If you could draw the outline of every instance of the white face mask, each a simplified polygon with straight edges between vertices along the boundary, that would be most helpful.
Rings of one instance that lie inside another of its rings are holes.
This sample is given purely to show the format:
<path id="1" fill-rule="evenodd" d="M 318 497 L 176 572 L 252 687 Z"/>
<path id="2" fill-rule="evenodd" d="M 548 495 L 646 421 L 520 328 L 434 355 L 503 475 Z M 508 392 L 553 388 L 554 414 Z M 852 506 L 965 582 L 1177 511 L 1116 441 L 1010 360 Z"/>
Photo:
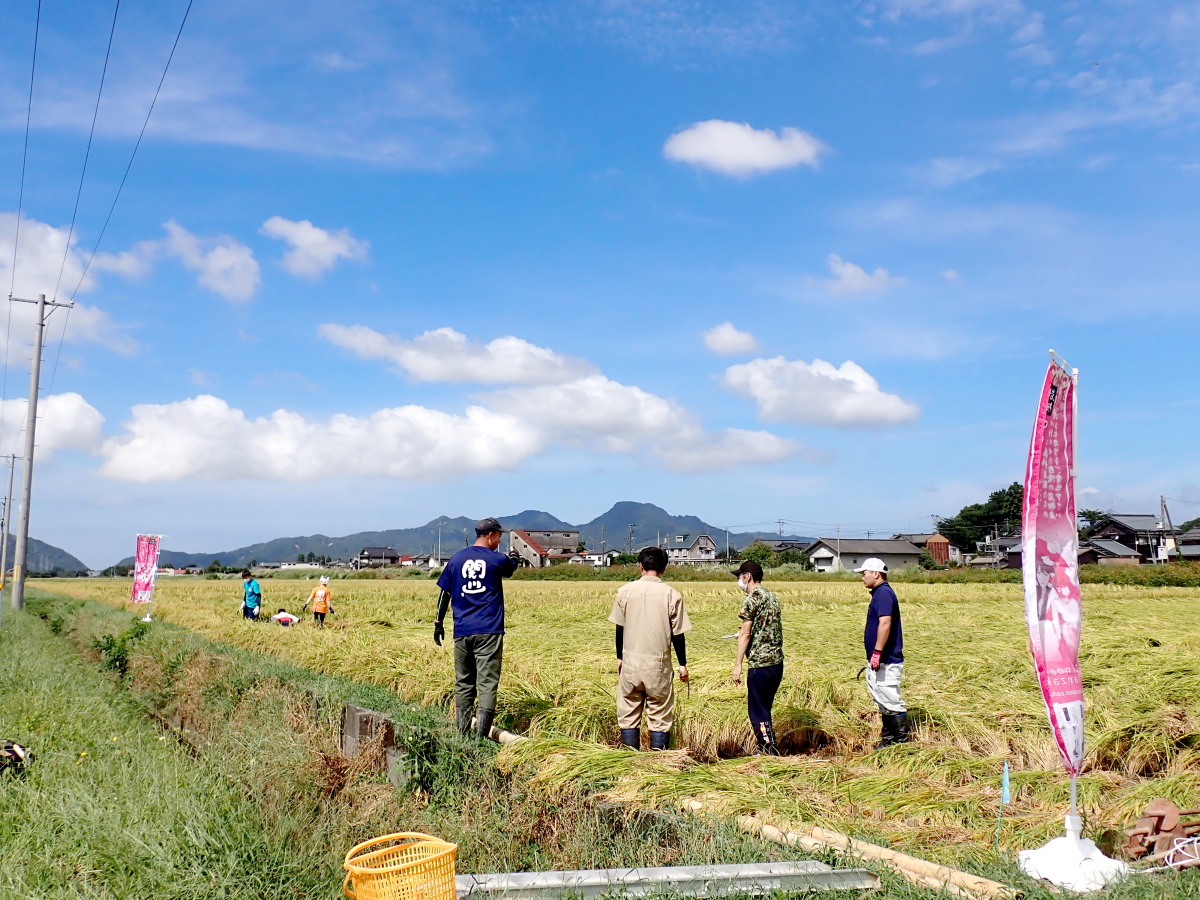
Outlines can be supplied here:
<path id="1" fill-rule="evenodd" d="M 749 592 L 751 583 L 745 575 L 743 575 L 738 577 L 738 584 L 739 588 L 748 593 Z"/>

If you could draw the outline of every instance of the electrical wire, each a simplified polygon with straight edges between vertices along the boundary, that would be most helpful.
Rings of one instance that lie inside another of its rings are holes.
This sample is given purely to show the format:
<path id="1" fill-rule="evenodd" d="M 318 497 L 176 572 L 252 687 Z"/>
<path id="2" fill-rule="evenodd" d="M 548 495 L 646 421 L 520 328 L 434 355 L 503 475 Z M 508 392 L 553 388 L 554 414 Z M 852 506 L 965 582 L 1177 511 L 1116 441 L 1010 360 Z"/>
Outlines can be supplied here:
<path id="1" fill-rule="evenodd" d="M 30 80 L 20 182 L 18 210 L 15 226 L 13 258 L 12 262 L 8 309 L 6 313 L 5 344 L 3 371 L 3 386 L 0 390 L 0 411 L 4 408 L 4 403 L 7 399 L 7 384 L 11 338 L 12 304 L 17 264 L 20 225 L 23 212 L 23 198 L 26 174 L 28 148 L 30 131 L 32 103 L 36 70 L 36 62 L 40 31 L 41 0 L 38 0 L 35 24 L 35 28 Z M 3 447 L 4 425 L 4 417 L 0 413 L 0 447 Z"/>
<path id="2" fill-rule="evenodd" d="M 192 8 L 194 0 L 189 1 L 149 109 L 107 216 L 79 280 L 70 298 L 72 302 L 84 280 L 109 224 L 118 201 L 122 192 L 153 112 Z"/>
<path id="3" fill-rule="evenodd" d="M 93 141 L 98 114 L 110 59 L 120 5 L 120 0 L 116 0 L 95 106 L 84 157 L 81 174 L 66 244 L 55 287 L 51 299 L 56 301 L 66 263 L 69 257 L 75 227 Z"/>
<path id="4" fill-rule="evenodd" d="M 149 108 L 105 220 L 78 281 L 70 297 L 69 302 L 72 306 L 76 296 L 84 281 L 109 225 L 143 139 L 190 14 L 194 0 L 189 0 Z M 64 323 L 64 329 L 55 358 L 48 390 L 52 390 L 61 356 L 66 330 L 66 323 L 69 319 L 70 305 L 68 311 L 68 318 Z"/>

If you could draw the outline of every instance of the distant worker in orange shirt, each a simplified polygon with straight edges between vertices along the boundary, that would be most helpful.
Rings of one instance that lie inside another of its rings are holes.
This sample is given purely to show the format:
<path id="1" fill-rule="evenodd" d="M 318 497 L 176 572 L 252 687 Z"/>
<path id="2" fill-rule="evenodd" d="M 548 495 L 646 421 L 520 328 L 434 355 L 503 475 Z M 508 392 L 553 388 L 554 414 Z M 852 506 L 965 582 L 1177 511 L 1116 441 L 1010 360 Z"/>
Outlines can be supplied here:
<path id="1" fill-rule="evenodd" d="M 326 614 L 334 612 L 331 603 L 331 592 L 329 586 L 329 576 L 321 576 L 319 585 L 313 589 L 301 612 L 304 612 L 310 603 L 313 605 L 314 625 L 319 628 L 323 628 Z"/>

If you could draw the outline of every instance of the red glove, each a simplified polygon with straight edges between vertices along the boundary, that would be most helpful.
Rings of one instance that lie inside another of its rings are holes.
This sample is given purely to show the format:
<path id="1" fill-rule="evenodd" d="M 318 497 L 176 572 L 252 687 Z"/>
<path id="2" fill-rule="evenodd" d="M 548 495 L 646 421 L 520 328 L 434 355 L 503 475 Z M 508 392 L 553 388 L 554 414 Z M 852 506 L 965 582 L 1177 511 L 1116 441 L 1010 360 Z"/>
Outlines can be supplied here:
<path id="1" fill-rule="evenodd" d="M 881 660 L 881 651 L 876 650 L 871 655 L 869 661 L 869 665 L 872 670 L 877 670 L 880 668 Z"/>

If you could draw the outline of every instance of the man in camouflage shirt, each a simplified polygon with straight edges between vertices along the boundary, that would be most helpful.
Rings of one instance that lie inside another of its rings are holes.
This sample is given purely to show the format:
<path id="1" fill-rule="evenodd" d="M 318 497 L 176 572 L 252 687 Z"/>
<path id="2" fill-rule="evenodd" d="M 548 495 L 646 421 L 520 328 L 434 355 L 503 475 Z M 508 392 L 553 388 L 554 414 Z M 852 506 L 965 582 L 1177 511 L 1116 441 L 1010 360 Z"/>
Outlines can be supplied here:
<path id="1" fill-rule="evenodd" d="M 782 680 L 784 656 L 781 608 L 776 594 L 762 588 L 763 569 L 757 562 L 747 560 L 735 572 L 739 586 L 747 593 L 738 617 L 743 620 L 737 636 L 737 654 L 732 673 L 733 684 L 742 684 L 743 661 L 749 670 L 746 678 L 749 720 L 750 719 L 760 754 L 778 755 L 778 747 L 772 721 L 772 706 Z"/>

